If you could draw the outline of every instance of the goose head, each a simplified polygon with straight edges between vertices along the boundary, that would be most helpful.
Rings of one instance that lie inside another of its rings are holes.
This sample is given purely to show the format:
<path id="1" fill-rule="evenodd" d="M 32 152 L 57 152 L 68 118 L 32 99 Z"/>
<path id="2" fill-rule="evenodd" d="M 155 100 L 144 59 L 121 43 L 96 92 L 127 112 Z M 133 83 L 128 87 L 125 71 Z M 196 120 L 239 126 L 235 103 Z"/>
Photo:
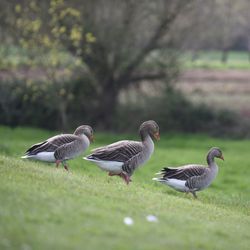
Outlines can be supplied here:
<path id="1" fill-rule="evenodd" d="M 90 142 L 93 142 L 94 138 L 93 134 L 93 130 L 90 126 L 86 125 L 81 125 L 83 126 L 79 126 L 75 131 L 74 134 L 78 136 L 84 135 L 88 138 Z"/>
<path id="2" fill-rule="evenodd" d="M 160 139 L 159 128 L 158 124 L 154 121 L 153 120 L 149 120 L 142 123 L 139 129 L 139 133 L 141 137 L 142 141 L 143 140 L 148 136 L 149 136 L 153 139 L 158 140 Z"/>
<path id="3" fill-rule="evenodd" d="M 214 147 L 210 149 L 208 153 L 208 157 L 215 158 L 213 157 L 219 158 L 223 160 L 224 160 L 224 159 L 221 149 L 218 148 L 218 147 Z"/>

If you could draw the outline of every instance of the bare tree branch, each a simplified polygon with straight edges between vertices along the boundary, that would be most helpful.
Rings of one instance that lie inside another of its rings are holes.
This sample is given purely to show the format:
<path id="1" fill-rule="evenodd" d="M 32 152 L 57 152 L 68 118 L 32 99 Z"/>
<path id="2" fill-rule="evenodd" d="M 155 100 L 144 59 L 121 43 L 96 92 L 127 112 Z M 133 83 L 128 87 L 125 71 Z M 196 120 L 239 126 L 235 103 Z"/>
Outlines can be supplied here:
<path id="1" fill-rule="evenodd" d="M 130 81 L 133 82 L 139 82 L 143 80 L 160 80 L 164 78 L 165 76 L 166 78 L 166 74 L 163 72 L 159 73 L 151 74 L 146 74 L 134 76 L 130 78 Z"/>
<path id="2" fill-rule="evenodd" d="M 134 70 L 145 58 L 157 45 L 158 41 L 165 35 L 167 30 L 169 30 L 173 22 L 186 5 L 190 2 L 188 1 L 180 1 L 176 8 L 177 9 L 164 18 L 155 30 L 154 34 L 148 42 L 147 44 L 140 52 L 131 62 L 123 72 L 123 73 L 118 81 L 122 82 L 119 84 L 127 84 L 122 80 L 127 78 L 126 76 L 131 74 Z"/>

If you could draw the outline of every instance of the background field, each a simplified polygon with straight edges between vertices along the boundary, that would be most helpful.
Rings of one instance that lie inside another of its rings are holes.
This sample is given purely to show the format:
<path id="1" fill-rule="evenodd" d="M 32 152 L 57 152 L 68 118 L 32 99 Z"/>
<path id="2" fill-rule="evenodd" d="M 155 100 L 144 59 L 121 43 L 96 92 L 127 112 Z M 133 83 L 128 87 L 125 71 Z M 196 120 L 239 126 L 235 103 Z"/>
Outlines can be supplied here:
<path id="1" fill-rule="evenodd" d="M 25 68 L 33 66 L 44 68 L 54 66 L 56 66 L 52 64 L 56 61 L 59 67 L 73 67 L 82 65 L 81 61 L 76 61 L 76 58 L 66 51 L 62 51 L 55 53 L 40 54 L 30 58 L 30 51 L 13 45 L 1 44 L 0 47 L 0 70 L 8 70 L 12 69 Z M 249 56 L 246 51 L 228 51 L 228 58 L 226 62 L 221 61 L 222 51 L 206 50 L 201 50 L 196 52 L 196 57 L 194 60 L 192 52 L 185 51 L 179 52 L 180 56 L 180 61 L 183 68 L 187 70 L 192 69 L 200 69 L 235 70 L 235 69 L 242 70 L 250 70 L 250 65 Z M 159 54 L 163 52 L 160 51 Z"/>
<path id="2" fill-rule="evenodd" d="M 244 117 L 250 118 L 250 97 L 249 99 L 250 89 L 249 85 L 250 79 L 250 64 L 247 51 L 229 51 L 227 62 L 221 62 L 221 51 L 212 50 L 202 51 L 197 52 L 196 60 L 192 60 L 192 53 L 187 51 L 182 53 L 179 58 L 181 69 L 181 73 L 174 85 L 179 89 L 194 103 L 199 104 L 204 103 L 210 106 L 216 110 L 223 109 L 228 109 L 236 112 L 240 114 Z M 53 66 L 53 61 L 57 62 L 58 66 L 55 74 L 59 77 L 67 76 L 67 69 L 73 69 L 79 73 L 84 69 L 83 64 L 70 54 L 64 51 L 54 54 L 47 54 L 36 56 L 30 60 L 28 51 L 16 46 L 6 45 L 0 45 L 0 80 L 11 80 L 13 77 L 19 79 L 26 78 L 31 81 L 46 80 L 46 69 Z M 165 83 L 161 83 L 155 86 L 149 81 L 144 81 L 140 87 L 142 93 L 150 95 L 160 95 L 163 88 L 158 85 L 164 86 Z M 135 93 L 139 90 L 137 85 L 133 90 L 123 91 L 120 96 L 121 102 L 128 102 L 134 98 L 138 99 Z"/>
<path id="3" fill-rule="evenodd" d="M 176 85 L 176 87 L 182 91 L 192 102 L 197 104 L 204 103 L 210 106 L 213 110 L 226 109 L 231 110 L 238 113 L 243 117 L 250 118 L 250 100 L 249 96 L 250 92 L 250 71 L 245 70 L 241 69 L 233 69 L 229 70 L 223 69 L 210 69 L 195 68 L 191 69 L 188 69 L 183 72 Z"/>
<path id="4" fill-rule="evenodd" d="M 181 59 L 186 69 L 202 68 L 205 69 L 223 69 L 221 70 L 240 69 L 246 70 L 250 69 L 250 65 L 249 56 L 247 52 L 245 51 L 228 51 L 228 56 L 227 61 L 223 62 L 221 59 L 223 51 L 210 50 L 204 51 L 201 50 L 196 52 L 196 56 L 194 60 L 193 55 L 191 52 L 184 52 L 181 57 Z"/>
<path id="5" fill-rule="evenodd" d="M 223 52 L 217 51 L 198 51 L 196 60 L 192 60 L 192 53 L 185 52 L 181 58 L 184 70 L 178 82 L 177 87 L 183 91 L 194 103 L 205 103 L 217 110 L 222 108 L 232 110 L 239 113 L 244 117 L 250 117 L 250 100 L 249 95 L 250 91 L 249 87 L 250 79 L 250 73 L 249 71 L 250 67 L 249 54 L 245 51 L 228 51 L 228 58 L 226 62 L 221 62 L 221 56 Z"/>
<path id="6" fill-rule="evenodd" d="M 198 105 L 205 104 L 216 110 L 225 109 L 233 111 L 245 118 L 250 118 L 250 100 L 249 96 L 250 92 L 250 64 L 247 51 L 229 51 L 227 62 L 221 62 L 221 51 L 211 50 L 197 52 L 197 58 L 192 61 L 192 53 L 187 51 L 182 53 L 179 58 L 181 72 L 173 86 L 182 91 L 189 100 Z M 83 64 L 73 56 L 63 50 L 60 53 L 39 55 L 31 59 L 29 57 L 28 51 L 12 45 L 0 45 L 0 80 L 4 81 L 13 79 L 29 79 L 28 82 L 31 81 L 47 80 L 46 70 L 53 66 L 53 61 L 56 61 L 58 65 L 55 73 L 59 78 L 66 77 L 68 73 L 68 69 L 75 70 L 79 75 L 83 70 Z M 140 101 L 138 97 L 142 94 L 152 96 L 161 95 L 165 84 L 163 81 L 153 85 L 151 80 L 140 83 L 140 89 L 137 85 L 128 90 L 123 90 L 118 99 L 123 103 L 128 103 L 135 100 Z M 151 67 L 155 66 L 154 63 Z M 141 91 L 138 93 L 138 89 Z"/>
<path id="7" fill-rule="evenodd" d="M 57 169 L 52 165 L 21 160 L 20 157 L 27 147 L 54 134 L 43 130 L 24 128 L 11 129 L 6 127 L 0 127 L 0 173 L 1 177 L 0 194 L 0 249 L 7 249 L 180 249 L 249 249 L 250 239 L 249 233 L 250 227 L 250 207 L 249 192 L 250 158 L 249 154 L 250 142 L 212 139 L 204 135 L 162 135 L 160 142 L 155 144 L 155 153 L 147 164 L 133 175 L 133 182 L 127 187 L 119 177 L 108 177 L 106 173 L 99 170 L 96 166 L 84 161 L 80 157 L 70 162 L 70 172 L 66 173 L 63 169 Z M 220 167 L 219 175 L 210 188 L 198 194 L 199 199 L 195 200 L 190 196 L 176 192 L 151 180 L 155 172 L 167 165 L 174 166 L 195 162 L 200 163 L 204 162 L 206 153 L 211 146 L 220 146 L 224 153 L 225 161 L 216 160 Z M 91 148 L 125 138 L 138 138 L 132 135 L 96 134 L 96 141 Z M 130 228 L 122 223 L 125 216 L 131 216 L 136 223 Z M 159 223 L 148 223 L 144 217 L 149 214 L 157 215 Z"/>

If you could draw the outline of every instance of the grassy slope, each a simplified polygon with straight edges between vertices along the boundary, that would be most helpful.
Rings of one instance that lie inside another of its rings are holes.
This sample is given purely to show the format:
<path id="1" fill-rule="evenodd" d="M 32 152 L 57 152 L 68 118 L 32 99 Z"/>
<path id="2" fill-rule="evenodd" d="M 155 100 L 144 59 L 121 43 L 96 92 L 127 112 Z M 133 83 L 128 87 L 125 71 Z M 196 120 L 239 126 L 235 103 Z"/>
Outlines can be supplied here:
<path id="1" fill-rule="evenodd" d="M 40 130 L 20 128 L 13 130 L 4 127 L 0 127 L 0 239 L 0 249 L 174 249 L 248 249 L 250 242 L 249 234 L 250 228 L 250 215 L 249 182 L 250 170 L 249 141 L 231 141 L 211 139 L 205 136 L 163 136 L 160 142 L 156 144 L 155 153 L 147 164 L 136 172 L 130 186 L 126 186 L 119 177 L 110 177 L 93 165 L 84 161 L 80 157 L 70 162 L 70 174 L 49 164 L 25 161 L 18 158 L 31 143 L 35 143 L 53 134 Z M 204 162 L 206 152 L 210 146 L 218 146 L 223 149 L 226 162 L 217 161 L 221 167 L 219 175 L 210 188 L 198 194 L 199 199 L 195 200 L 190 196 L 176 192 L 162 185 L 151 181 L 152 175 L 165 165 L 177 165 L 193 162 Z M 102 145 L 128 136 L 107 135 L 97 134 L 94 146 Z M 130 227 L 124 225 L 122 221 L 125 216 L 131 216 L 135 221 L 134 226 Z M 155 214 L 159 219 L 159 223 L 150 223 L 145 220 L 147 214 Z"/>

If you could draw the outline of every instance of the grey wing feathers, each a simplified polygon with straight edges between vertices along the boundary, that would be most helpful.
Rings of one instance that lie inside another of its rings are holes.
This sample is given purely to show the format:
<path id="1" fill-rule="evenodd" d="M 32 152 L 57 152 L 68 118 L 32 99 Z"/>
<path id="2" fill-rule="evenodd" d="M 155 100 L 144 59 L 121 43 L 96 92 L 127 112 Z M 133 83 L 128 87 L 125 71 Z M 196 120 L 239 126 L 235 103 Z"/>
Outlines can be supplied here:
<path id="1" fill-rule="evenodd" d="M 186 166 L 178 168 L 165 168 L 161 170 L 162 178 L 167 179 L 174 179 L 183 180 L 187 180 L 192 177 L 204 175 L 207 170 L 207 168 L 203 166 L 199 165 L 189 165 L 187 166 Z"/>
<path id="2" fill-rule="evenodd" d="M 83 150 L 82 144 L 80 139 L 79 138 L 75 138 L 79 140 L 78 141 L 77 143 L 76 140 L 72 141 L 68 143 L 66 143 L 58 147 L 55 151 L 54 155 L 56 159 L 65 160 L 73 158 L 81 153 Z"/>
<path id="3" fill-rule="evenodd" d="M 101 147 L 94 150 L 94 152 L 88 157 L 95 159 L 110 161 L 126 162 L 127 161 L 142 151 L 142 146 L 140 142 L 132 141 L 120 141 L 115 143 L 114 143 L 107 146 Z"/>
<path id="4" fill-rule="evenodd" d="M 122 144 L 124 144 L 130 141 L 124 140 L 123 141 L 119 141 L 108 145 L 99 147 L 91 150 L 93 153 L 100 151 L 107 150 L 107 149 L 111 150 L 112 148 L 116 148 L 120 146 Z"/>
<path id="5" fill-rule="evenodd" d="M 78 137 L 74 135 L 66 134 L 62 134 L 64 135 L 59 135 L 52 137 L 45 141 L 34 145 L 29 148 L 26 152 L 26 154 L 31 155 L 38 154 L 36 153 L 43 152 L 53 152 L 59 147 L 67 143 L 69 143 L 75 141 Z"/>
<path id="6" fill-rule="evenodd" d="M 24 153 L 28 154 L 33 152 L 37 152 L 35 151 L 40 147 L 42 147 L 45 143 L 46 145 L 47 141 L 43 141 L 45 142 L 41 142 L 33 145 Z"/>

